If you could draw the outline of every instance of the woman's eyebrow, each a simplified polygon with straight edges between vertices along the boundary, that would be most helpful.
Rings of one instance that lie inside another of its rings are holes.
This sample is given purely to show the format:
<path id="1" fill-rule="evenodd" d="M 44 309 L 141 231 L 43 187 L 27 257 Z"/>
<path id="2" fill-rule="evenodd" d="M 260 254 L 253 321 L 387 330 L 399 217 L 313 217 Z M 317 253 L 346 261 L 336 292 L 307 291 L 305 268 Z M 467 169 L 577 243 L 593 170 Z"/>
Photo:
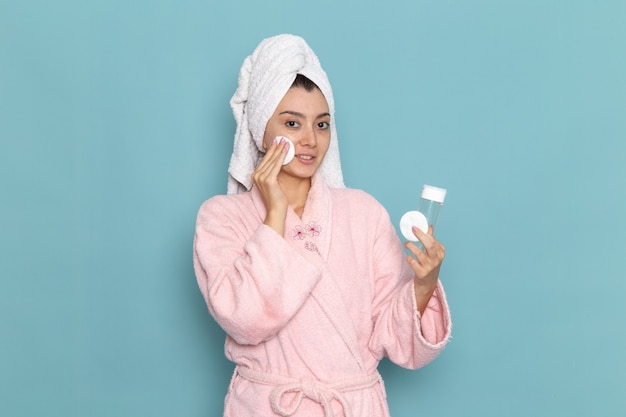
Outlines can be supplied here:
<path id="1" fill-rule="evenodd" d="M 296 111 L 287 110 L 280 113 L 279 114 L 279 115 L 288 114 L 297 117 L 305 119 L 306 117 L 304 114 Z M 316 120 L 322 118 L 326 117 L 330 117 L 330 113 L 326 112 L 320 114 L 315 118 Z"/>
<path id="2" fill-rule="evenodd" d="M 302 118 L 305 118 L 304 114 L 303 114 L 299 112 L 287 110 L 280 113 L 278 114 L 280 115 L 287 114 Z"/>

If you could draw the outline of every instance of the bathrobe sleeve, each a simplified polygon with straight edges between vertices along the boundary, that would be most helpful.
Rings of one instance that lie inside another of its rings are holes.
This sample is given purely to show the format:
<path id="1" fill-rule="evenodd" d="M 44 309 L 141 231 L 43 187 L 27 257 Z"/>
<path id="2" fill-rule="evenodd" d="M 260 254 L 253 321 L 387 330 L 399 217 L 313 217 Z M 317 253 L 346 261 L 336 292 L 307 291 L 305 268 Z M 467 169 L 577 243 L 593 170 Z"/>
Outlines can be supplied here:
<path id="1" fill-rule="evenodd" d="M 251 203 L 240 196 L 217 196 L 204 203 L 198 213 L 194 243 L 194 266 L 198 284 L 212 315 L 227 334 L 240 344 L 256 345 L 273 337 L 301 307 L 320 278 L 321 272 L 302 256 L 281 236 L 261 222 Z"/>
<path id="2" fill-rule="evenodd" d="M 440 281 L 422 316 L 418 312 L 415 298 L 413 281 L 414 273 L 406 260 L 406 256 L 399 238 L 391 223 L 387 211 L 381 208 L 372 255 L 374 267 L 375 285 L 373 304 L 373 333 L 370 342 L 370 348 L 376 357 L 381 358 L 386 355 L 392 362 L 409 369 L 416 369 L 427 364 L 435 358 L 445 346 L 450 336 L 451 328 L 450 313 Z"/>

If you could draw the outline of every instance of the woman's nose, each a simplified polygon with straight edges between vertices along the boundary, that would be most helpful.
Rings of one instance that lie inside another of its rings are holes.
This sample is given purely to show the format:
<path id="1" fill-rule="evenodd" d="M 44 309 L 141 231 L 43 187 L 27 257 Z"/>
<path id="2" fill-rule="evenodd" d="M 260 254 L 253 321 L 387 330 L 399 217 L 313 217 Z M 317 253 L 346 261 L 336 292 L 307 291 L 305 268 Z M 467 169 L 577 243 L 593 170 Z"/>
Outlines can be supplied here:
<path id="1" fill-rule="evenodd" d="M 299 140 L 300 145 L 304 146 L 315 147 L 317 143 L 317 138 L 316 138 L 314 129 L 310 128 L 308 129 L 303 129 L 300 137 Z"/>

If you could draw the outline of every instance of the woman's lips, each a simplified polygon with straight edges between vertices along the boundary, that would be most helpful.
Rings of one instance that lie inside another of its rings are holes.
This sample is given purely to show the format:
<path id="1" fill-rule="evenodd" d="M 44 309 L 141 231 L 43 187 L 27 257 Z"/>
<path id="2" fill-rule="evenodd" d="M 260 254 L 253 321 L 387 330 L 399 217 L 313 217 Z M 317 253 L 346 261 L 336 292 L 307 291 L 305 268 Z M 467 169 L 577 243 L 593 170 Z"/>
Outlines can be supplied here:
<path id="1" fill-rule="evenodd" d="M 315 163 L 315 160 L 317 158 L 313 155 L 301 154 L 297 154 L 296 157 L 300 163 L 307 165 L 310 165 Z"/>

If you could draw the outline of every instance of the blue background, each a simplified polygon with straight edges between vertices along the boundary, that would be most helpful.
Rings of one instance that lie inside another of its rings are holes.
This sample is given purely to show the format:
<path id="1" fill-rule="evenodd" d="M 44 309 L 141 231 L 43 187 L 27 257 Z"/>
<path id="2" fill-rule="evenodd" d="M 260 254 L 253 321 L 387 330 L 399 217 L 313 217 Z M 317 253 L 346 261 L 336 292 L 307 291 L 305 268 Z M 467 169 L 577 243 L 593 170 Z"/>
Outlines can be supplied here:
<path id="1" fill-rule="evenodd" d="M 334 86 L 341 155 L 347 185 L 368 191 L 386 206 L 396 225 L 404 211 L 415 209 L 422 183 L 449 188 L 437 236 L 448 248 L 442 276 L 453 312 L 454 338 L 436 362 L 415 373 L 382 363 L 392 416 L 626 416 L 626 61 L 626 2 L 620 1 L 328 1 L 93 0 L 2 0 L 0 4 L 0 415 L 14 417 L 219 416 L 233 366 L 223 357 L 223 333 L 210 317 L 194 281 L 191 253 L 196 210 L 205 199 L 225 192 L 227 167 L 235 126 L 228 103 L 242 62 L 262 38 L 285 32 L 302 35 L 317 52 Z"/>

